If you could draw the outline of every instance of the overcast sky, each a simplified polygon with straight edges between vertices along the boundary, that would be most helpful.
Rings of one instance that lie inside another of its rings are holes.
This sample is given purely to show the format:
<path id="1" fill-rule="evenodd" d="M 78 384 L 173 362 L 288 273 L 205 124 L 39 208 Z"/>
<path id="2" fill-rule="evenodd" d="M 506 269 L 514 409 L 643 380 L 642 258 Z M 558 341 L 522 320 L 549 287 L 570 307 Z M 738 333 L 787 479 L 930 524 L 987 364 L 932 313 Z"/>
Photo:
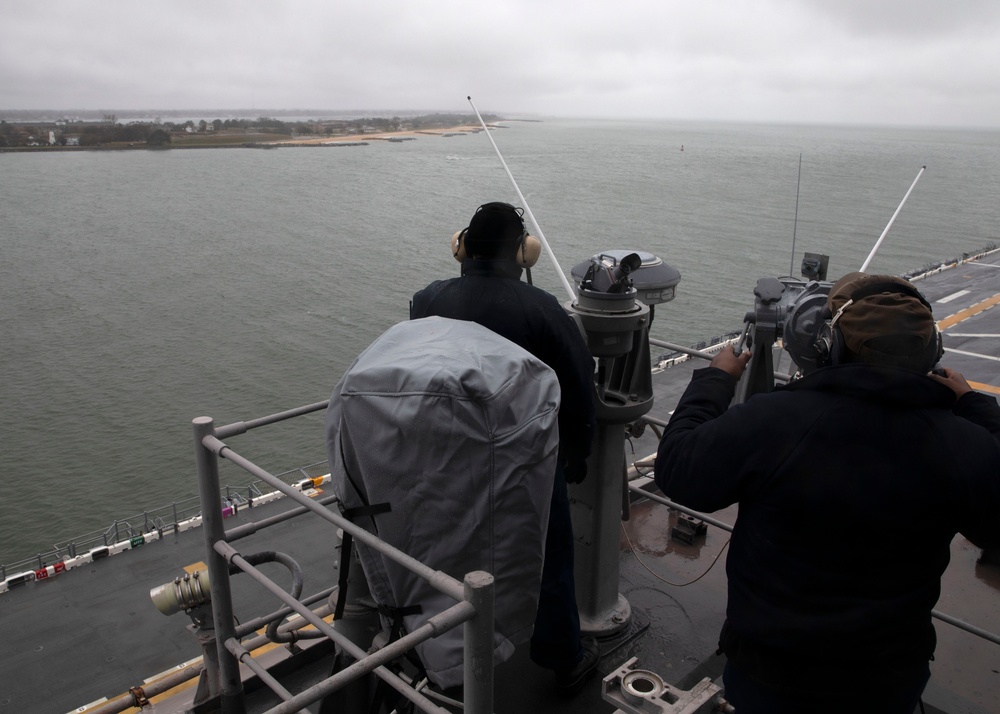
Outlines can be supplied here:
<path id="1" fill-rule="evenodd" d="M 5 3 L 0 22 L 0 109 L 283 109 L 467 111 L 470 93 L 481 112 L 566 117 L 623 117 L 908 125 L 1000 127 L 1000 2 L 996 0 L 567 0 L 371 0 L 240 1 L 50 0 Z"/>

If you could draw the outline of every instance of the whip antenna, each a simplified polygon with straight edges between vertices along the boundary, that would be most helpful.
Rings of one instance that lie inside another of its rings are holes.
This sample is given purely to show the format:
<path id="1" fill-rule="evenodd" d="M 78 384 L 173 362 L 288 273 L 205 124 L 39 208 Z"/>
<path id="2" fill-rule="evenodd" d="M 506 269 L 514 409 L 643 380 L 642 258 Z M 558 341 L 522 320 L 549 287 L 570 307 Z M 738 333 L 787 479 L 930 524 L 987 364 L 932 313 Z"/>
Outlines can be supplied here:
<path id="1" fill-rule="evenodd" d="M 861 267 L 859 272 L 865 272 L 893 223 L 925 169 L 927 165 L 923 165 L 913 181 L 913 182 L 886 226 L 867 258 Z"/>
<path id="2" fill-rule="evenodd" d="M 540 241 L 547 254 L 555 266 L 556 271 L 572 301 L 576 299 L 577 295 L 562 270 L 557 259 L 544 235 L 505 161 L 490 132 L 470 96 L 467 98 L 496 153 L 530 221 L 535 230 Z"/>
<path id="3" fill-rule="evenodd" d="M 796 242 L 796 236 L 797 220 L 799 205 L 799 197 L 801 178 L 801 172 L 802 154 L 801 151 L 799 155 L 798 168 L 797 189 L 796 194 L 795 211 L 793 225 L 792 247 L 791 252 L 790 268 L 789 275 L 794 275 L 795 248 Z"/>

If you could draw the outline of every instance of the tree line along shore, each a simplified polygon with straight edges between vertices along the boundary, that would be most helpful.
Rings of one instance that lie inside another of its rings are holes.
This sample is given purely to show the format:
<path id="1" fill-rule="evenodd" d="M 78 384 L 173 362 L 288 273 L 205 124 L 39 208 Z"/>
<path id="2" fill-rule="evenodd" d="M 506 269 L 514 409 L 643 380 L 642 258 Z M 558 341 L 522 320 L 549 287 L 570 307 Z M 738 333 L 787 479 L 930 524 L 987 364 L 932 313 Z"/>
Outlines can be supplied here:
<path id="1" fill-rule="evenodd" d="M 423 134 L 445 135 L 481 131 L 478 119 L 471 115 L 439 113 L 405 118 L 397 116 L 291 121 L 268 117 L 175 122 L 167 121 L 134 121 L 122 124 L 114 114 L 105 115 L 101 121 L 83 121 L 65 120 L 24 122 L 0 120 L 0 151 L 66 151 L 94 149 L 124 149 L 213 148 L 294 145 L 338 145 L 364 143 L 369 139 L 402 141 Z M 483 115 L 484 122 L 496 122 L 501 118 L 494 115 Z"/>

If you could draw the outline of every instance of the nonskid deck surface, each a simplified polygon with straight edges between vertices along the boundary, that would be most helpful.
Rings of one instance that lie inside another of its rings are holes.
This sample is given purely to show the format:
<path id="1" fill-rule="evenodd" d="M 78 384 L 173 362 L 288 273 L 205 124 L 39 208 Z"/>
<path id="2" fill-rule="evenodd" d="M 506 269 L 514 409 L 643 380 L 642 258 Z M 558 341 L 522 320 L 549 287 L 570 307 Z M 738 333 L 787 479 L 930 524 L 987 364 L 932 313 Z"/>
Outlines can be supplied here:
<path id="1" fill-rule="evenodd" d="M 0 595 L 0 630 L 4 635 L 4 646 L 0 648 L 0 712 L 70 712 L 102 698 L 111 699 L 180 664 L 201 656 L 201 649 L 187 628 L 191 620 L 182 613 L 167 617 L 155 609 L 149 597 L 150 589 L 184 575 L 186 569 L 206 561 L 204 531 L 200 528 L 173 535 L 63 573 L 52 578 L 29 583 Z M 273 549 L 291 554 L 306 571 L 306 593 L 317 592 L 336 584 L 336 528 L 318 518 L 297 518 L 235 543 L 243 554 Z M 280 604 L 245 577 L 233 578 L 233 593 L 237 616 L 245 620 L 276 610 Z M 240 511 L 226 522 L 227 528 L 273 515 L 295 506 L 286 500 Z M 292 578 L 278 566 L 263 565 L 264 571 L 289 588 Z"/>
<path id="2" fill-rule="evenodd" d="M 201 655 L 182 614 L 166 617 L 153 608 L 148 590 L 184 573 L 184 568 L 205 560 L 204 534 L 197 528 L 44 580 L 26 584 L 0 596 L 0 629 L 6 637 L 0 652 L 0 711 L 68 713 L 104 697 L 113 698 L 153 676 Z M 634 656 L 638 666 L 655 672 L 669 683 L 689 689 L 703 677 L 717 678 L 725 661 L 714 653 L 726 603 L 725 546 L 730 534 L 713 526 L 691 545 L 670 535 L 679 514 L 651 501 L 632 503 L 631 515 L 621 531 L 620 590 L 632 607 L 632 621 L 624 633 L 603 643 L 599 673 L 576 698 L 568 701 L 554 696 L 551 674 L 529 663 L 525 646 L 496 671 L 496 712 L 613 712 L 615 707 L 600 700 L 600 678 Z M 1000 394 L 1000 312 L 991 306 L 1000 302 L 1000 255 L 935 274 L 915 283 L 931 303 L 945 335 L 946 354 L 943 363 L 960 371 L 982 391 Z M 939 643 L 923 711 L 953 714 L 1000 714 L 1000 646 L 935 620 Z M 980 550 L 958 536 L 937 609 L 994 634 L 1000 632 L 1000 566 L 979 563 Z M 235 543 L 242 554 L 271 549 L 291 554 L 305 570 L 305 594 L 335 585 L 337 554 L 334 527 L 318 518 L 305 516 Z M 691 360 L 654 373 L 655 402 L 651 416 L 666 420 L 700 360 Z M 243 620 L 276 609 L 278 603 L 245 578 L 235 578 L 234 595 L 237 615 Z M 226 522 L 227 527 L 262 518 L 294 506 L 286 500 L 244 510 Z M 639 460 L 655 453 L 656 433 L 649 429 L 626 446 L 626 455 Z M 734 523 L 736 507 L 712 515 L 720 521 Z M 872 539 L 880 537 L 878 523 L 852 525 L 870 530 Z M 313 672 L 328 674 L 329 663 L 320 661 Z M 152 712 L 171 711 L 165 704 L 154 705 Z M 282 572 L 270 573 L 282 583 Z"/>

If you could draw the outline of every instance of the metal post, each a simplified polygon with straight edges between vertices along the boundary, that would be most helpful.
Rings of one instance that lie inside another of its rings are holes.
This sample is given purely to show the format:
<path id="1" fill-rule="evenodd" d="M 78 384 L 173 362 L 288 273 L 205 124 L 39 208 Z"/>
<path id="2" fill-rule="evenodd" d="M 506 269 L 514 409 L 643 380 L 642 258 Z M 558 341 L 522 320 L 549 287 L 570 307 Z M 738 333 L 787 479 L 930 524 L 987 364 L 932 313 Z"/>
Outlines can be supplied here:
<path id="1" fill-rule="evenodd" d="M 587 335 L 589 349 L 598 360 L 597 385 L 597 425 L 595 441 L 588 462 L 588 476 L 583 482 L 569 486 L 575 543 L 574 564 L 576 593 L 582 631 L 589 634 L 610 635 L 627 627 L 631 617 L 631 608 L 626 598 L 618 592 L 619 579 L 620 523 L 623 519 L 623 504 L 625 473 L 625 424 L 640 418 L 650 410 L 653 400 L 649 354 L 648 323 L 649 307 L 635 302 L 635 289 L 628 293 L 618 295 L 600 294 L 595 296 L 581 289 L 579 302 L 567 306 L 567 311 L 579 318 Z"/>
<path id="2" fill-rule="evenodd" d="M 474 571 L 466 575 L 464 581 L 464 597 L 475 607 L 476 616 L 463 624 L 464 640 L 464 709 L 466 714 L 491 714 L 493 710 L 494 678 L 493 643 L 494 627 L 495 586 L 493 576 L 483 571 Z"/>
<path id="3" fill-rule="evenodd" d="M 608 424 L 599 420 L 593 451 L 588 461 L 588 476 L 582 483 L 569 487 L 573 504 L 574 532 L 577 544 L 576 553 L 576 592 L 582 632 L 594 634 L 611 634 L 626 627 L 632 613 L 627 599 L 619 593 L 619 562 L 624 460 L 624 428 L 622 424 Z"/>
<path id="4" fill-rule="evenodd" d="M 217 638 L 216 642 L 219 660 L 219 693 L 222 714 L 245 714 L 245 706 L 238 661 L 224 646 L 225 641 L 235 636 L 235 627 L 227 559 L 215 551 L 215 542 L 226 540 L 222 514 L 218 465 L 215 454 L 203 445 L 204 438 L 214 435 L 213 420 L 209 417 L 197 417 L 193 422 L 196 451 L 196 460 L 199 477 L 199 490 L 210 580 L 212 584 L 212 609 Z"/>

